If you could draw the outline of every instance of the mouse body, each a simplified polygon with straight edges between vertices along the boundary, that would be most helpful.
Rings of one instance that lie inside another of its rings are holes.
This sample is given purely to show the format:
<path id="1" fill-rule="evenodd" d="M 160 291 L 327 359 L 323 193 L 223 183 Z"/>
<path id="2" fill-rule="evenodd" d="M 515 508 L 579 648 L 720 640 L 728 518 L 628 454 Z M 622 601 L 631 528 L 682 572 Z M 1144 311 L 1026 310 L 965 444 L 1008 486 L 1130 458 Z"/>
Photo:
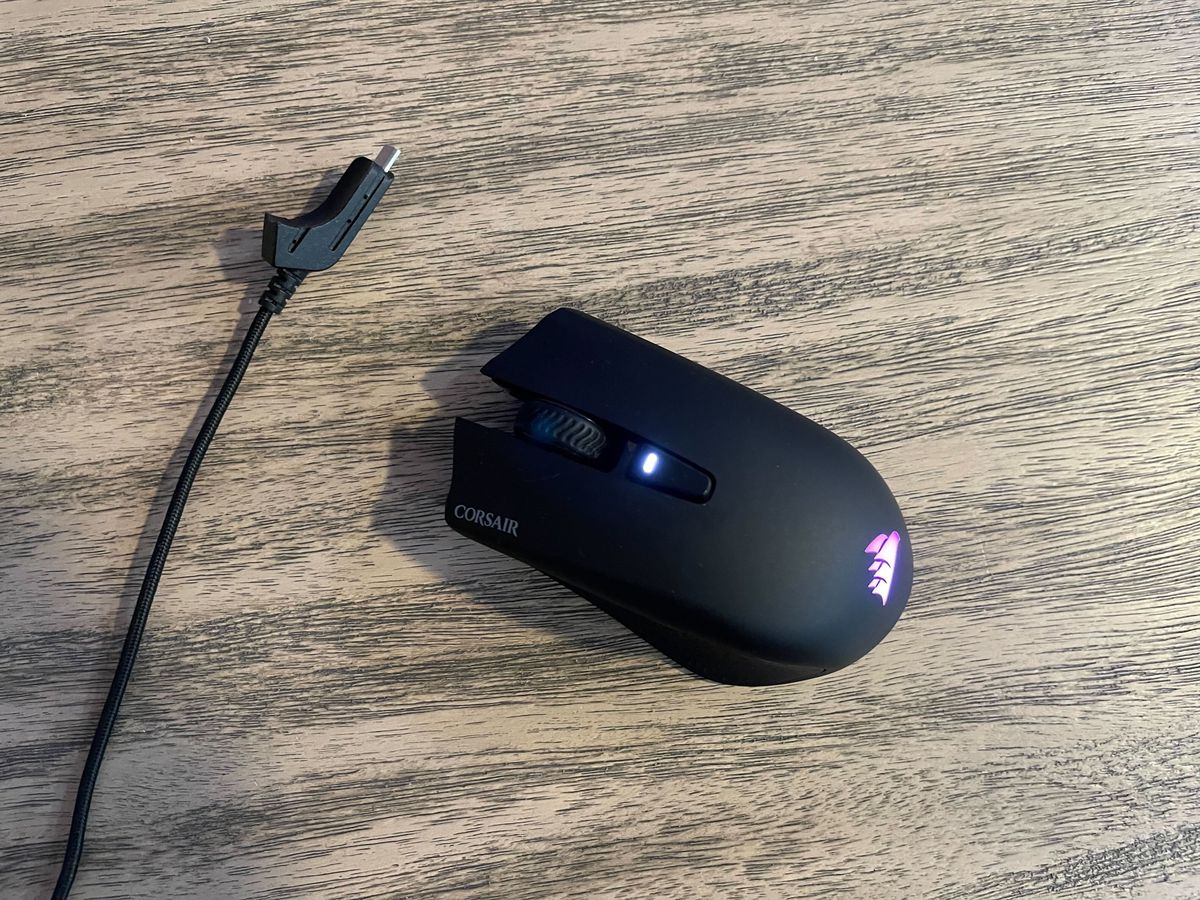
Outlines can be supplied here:
<path id="1" fill-rule="evenodd" d="M 455 422 L 452 483 L 445 507 L 446 522 L 463 534 L 531 565 L 586 598 L 688 670 L 718 682 L 742 685 L 782 684 L 835 671 L 862 657 L 890 631 L 905 607 L 912 584 L 912 553 L 900 509 L 884 481 L 864 457 L 832 432 L 755 391 L 636 336 L 573 309 L 558 309 L 485 365 L 482 372 L 524 401 L 512 433 L 460 419 Z"/>

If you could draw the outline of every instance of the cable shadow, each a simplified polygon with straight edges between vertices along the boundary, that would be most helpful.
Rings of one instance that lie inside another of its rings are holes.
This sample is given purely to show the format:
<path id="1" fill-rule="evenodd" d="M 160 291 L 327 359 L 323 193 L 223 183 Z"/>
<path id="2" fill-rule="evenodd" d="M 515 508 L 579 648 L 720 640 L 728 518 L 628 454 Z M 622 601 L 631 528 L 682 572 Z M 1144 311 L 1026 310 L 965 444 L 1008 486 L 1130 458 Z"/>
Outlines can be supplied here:
<path id="1" fill-rule="evenodd" d="M 237 308 L 237 315 L 220 359 L 214 367 L 212 377 L 192 417 L 167 462 L 157 484 L 120 592 L 111 627 L 114 634 L 123 636 L 139 593 L 147 564 L 158 536 L 164 514 L 187 456 L 234 359 L 258 307 L 257 300 L 275 271 L 261 257 L 262 230 L 236 227 L 226 230 L 214 244 L 223 280 L 232 284 L 242 284 L 243 288 Z M 326 196 L 341 174 L 339 169 L 330 169 L 323 174 L 309 196 L 305 209 L 315 206 Z"/>
<path id="2" fill-rule="evenodd" d="M 477 371 L 483 364 L 527 331 L 528 325 L 507 322 L 479 332 L 450 359 L 427 371 L 421 384 L 438 405 L 439 413 L 414 424 L 401 424 L 392 431 L 385 485 L 372 511 L 371 527 L 407 556 L 479 604 L 498 611 L 527 628 L 552 633 L 578 647 L 596 650 L 611 656 L 649 658 L 658 654 L 633 634 L 579 596 L 526 565 L 459 535 L 444 523 L 443 507 L 451 476 L 454 418 L 461 415 L 490 427 L 510 428 L 519 402 Z"/>
<path id="3" fill-rule="evenodd" d="M 166 508 L 174 491 L 182 467 L 239 350 L 257 307 L 257 298 L 275 270 L 261 260 L 261 229 L 233 228 L 224 232 L 215 245 L 223 281 L 243 286 L 228 338 L 201 400 L 168 459 L 158 480 L 113 610 L 110 628 L 114 641 L 113 655 L 110 666 L 98 670 L 97 681 L 103 684 L 111 680 L 111 664 L 115 664 L 116 649 L 128 628 L 130 618 L 140 592 L 149 559 L 158 538 Z M 76 791 L 69 790 L 59 808 L 55 823 L 55 831 L 65 834 L 72 817 Z M 319 202 L 339 175 L 335 169 L 324 174 L 309 200 L 310 205 Z M 61 862 L 55 853 L 47 862 L 44 882 L 52 884 Z M 81 759 L 89 750 L 86 744 L 76 750 Z M 86 734 L 93 726 L 90 720 L 80 726 Z"/>

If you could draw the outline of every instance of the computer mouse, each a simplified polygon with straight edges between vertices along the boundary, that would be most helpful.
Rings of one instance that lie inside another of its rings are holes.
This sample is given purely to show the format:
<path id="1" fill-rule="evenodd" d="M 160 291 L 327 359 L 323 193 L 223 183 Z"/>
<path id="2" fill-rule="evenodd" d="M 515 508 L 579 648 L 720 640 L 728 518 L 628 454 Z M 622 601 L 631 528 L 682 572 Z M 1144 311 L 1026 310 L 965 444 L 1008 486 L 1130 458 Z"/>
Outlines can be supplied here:
<path id="1" fill-rule="evenodd" d="M 912 584 L 912 551 L 899 507 L 883 479 L 859 452 L 829 430 L 737 382 L 580 311 L 555 310 L 481 369 L 522 402 L 511 430 L 485 427 L 462 417 L 455 421 L 452 478 L 444 515 L 454 530 L 536 568 L 582 596 L 688 670 L 717 682 L 739 685 L 781 684 L 833 672 L 862 657 L 886 636 L 905 608 Z"/>

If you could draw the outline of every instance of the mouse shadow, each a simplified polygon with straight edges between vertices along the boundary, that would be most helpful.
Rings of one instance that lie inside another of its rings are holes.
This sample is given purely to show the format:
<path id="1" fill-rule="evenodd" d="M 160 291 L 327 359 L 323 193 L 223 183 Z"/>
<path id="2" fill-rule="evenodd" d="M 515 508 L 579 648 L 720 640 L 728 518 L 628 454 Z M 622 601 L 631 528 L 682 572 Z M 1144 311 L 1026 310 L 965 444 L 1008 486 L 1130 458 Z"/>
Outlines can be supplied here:
<path id="1" fill-rule="evenodd" d="M 478 371 L 482 365 L 529 330 L 529 326 L 511 322 L 490 327 L 475 335 L 448 360 L 426 371 L 420 384 L 437 405 L 439 412 L 418 422 L 398 425 L 391 433 L 386 482 L 372 510 L 371 527 L 405 555 L 481 606 L 500 612 L 525 628 L 550 633 L 574 646 L 597 651 L 612 657 L 652 659 L 656 656 L 675 666 L 634 634 L 579 595 L 526 564 L 480 544 L 455 531 L 444 521 L 444 505 L 452 473 L 454 419 L 461 416 L 489 427 L 510 429 L 521 402 Z"/>

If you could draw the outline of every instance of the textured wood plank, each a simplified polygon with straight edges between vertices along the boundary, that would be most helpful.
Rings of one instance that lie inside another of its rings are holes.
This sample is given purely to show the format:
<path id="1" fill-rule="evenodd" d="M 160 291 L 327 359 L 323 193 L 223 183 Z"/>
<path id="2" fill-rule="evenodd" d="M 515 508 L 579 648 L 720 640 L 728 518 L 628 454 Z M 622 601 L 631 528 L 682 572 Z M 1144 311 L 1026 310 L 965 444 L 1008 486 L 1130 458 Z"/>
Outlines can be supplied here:
<path id="1" fill-rule="evenodd" d="M 1195 326 L 1200 293 L 1200 22 L 1192 2 L 982 4 L 715 2 L 552 4 L 237 2 L 8 2 L 0 6 L 0 232 L 0 826 L 0 897 L 45 897 L 53 881 L 80 766 L 171 482 L 267 274 L 257 255 L 261 211 L 296 212 L 324 174 L 389 139 L 405 149 L 399 180 L 337 273 L 313 276 L 270 332 L 198 480 L 102 778 L 76 897 L 869 897 L 1200 896 L 1200 612 L 1194 548 L 1200 498 L 1200 373 Z M 443 526 L 452 415 L 500 416 L 507 402 L 475 372 L 482 362 L 559 304 L 598 314 L 764 391 L 860 445 L 895 489 L 911 525 L 919 572 L 909 611 L 888 640 L 857 666 L 815 682 L 769 689 L 726 688 L 690 678 L 581 600 Z"/>

